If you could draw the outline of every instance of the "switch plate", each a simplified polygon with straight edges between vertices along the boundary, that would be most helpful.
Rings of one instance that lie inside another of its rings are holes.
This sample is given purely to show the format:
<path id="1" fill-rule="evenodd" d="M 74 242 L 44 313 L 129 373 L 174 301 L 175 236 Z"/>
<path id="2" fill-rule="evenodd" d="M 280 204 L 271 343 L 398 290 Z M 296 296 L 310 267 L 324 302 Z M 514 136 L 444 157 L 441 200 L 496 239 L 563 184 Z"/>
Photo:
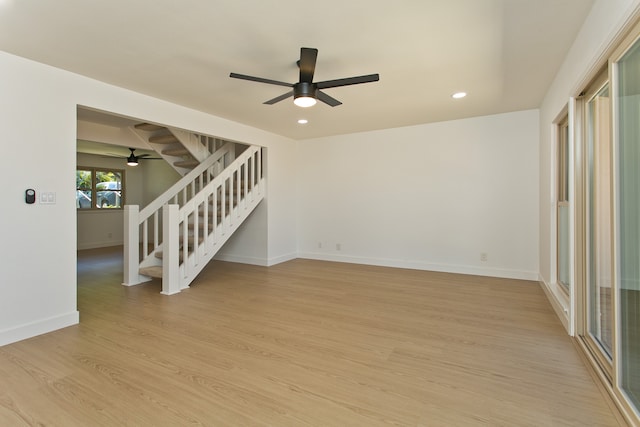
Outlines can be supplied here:
<path id="1" fill-rule="evenodd" d="M 56 193 L 54 192 L 41 192 L 40 195 L 40 204 L 55 204 L 56 202 Z"/>

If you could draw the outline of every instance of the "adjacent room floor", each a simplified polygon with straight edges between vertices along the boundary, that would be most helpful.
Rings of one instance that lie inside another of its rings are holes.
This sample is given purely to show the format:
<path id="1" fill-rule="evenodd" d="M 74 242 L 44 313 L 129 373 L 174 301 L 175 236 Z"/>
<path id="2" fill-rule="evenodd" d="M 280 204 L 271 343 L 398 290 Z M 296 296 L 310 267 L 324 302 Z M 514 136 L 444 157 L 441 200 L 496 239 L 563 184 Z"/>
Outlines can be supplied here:
<path id="1" fill-rule="evenodd" d="M 618 426 L 616 419 L 536 282 L 530 282 L 305 260 L 295 260 L 269 268 L 221 262 L 210 263 L 191 288 L 172 296 L 161 295 L 158 280 L 134 287 L 122 287 L 121 247 L 78 252 L 78 302 L 81 324 L 0 348 L 0 426 L 42 425 L 53 426 L 380 426 Z"/>

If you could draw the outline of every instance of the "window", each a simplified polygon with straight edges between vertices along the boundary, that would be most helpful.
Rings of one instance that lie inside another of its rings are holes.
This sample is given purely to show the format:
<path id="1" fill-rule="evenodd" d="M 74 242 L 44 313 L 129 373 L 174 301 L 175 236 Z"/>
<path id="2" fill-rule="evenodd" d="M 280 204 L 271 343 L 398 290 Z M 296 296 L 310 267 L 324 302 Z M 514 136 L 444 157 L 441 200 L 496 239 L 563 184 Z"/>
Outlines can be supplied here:
<path id="1" fill-rule="evenodd" d="M 79 209 L 104 209 L 109 208 L 121 209 L 124 204 L 124 188 L 123 184 L 124 170 L 113 170 L 82 167 L 77 169 L 76 174 L 76 207 Z"/>
<path id="2" fill-rule="evenodd" d="M 569 151 L 569 139 L 568 114 L 558 125 L 557 131 L 558 149 L 557 157 L 558 161 L 558 179 L 557 222 L 558 226 L 557 235 L 557 254 L 558 274 L 557 281 L 565 291 L 569 292 L 571 278 L 570 265 L 570 227 L 569 214 L 570 210 L 569 195 Z"/>

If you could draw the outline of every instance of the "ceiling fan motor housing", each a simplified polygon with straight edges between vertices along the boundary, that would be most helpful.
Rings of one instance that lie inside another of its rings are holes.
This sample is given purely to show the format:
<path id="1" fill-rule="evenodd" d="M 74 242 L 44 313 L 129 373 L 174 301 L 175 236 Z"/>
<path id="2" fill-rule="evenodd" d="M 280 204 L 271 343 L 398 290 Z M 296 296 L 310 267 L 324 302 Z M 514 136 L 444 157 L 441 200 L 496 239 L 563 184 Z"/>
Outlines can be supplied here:
<path id="1" fill-rule="evenodd" d="M 294 92 L 294 99 L 301 97 L 306 97 L 317 98 L 317 85 L 314 83 L 304 82 L 300 82 L 293 85 Z"/>

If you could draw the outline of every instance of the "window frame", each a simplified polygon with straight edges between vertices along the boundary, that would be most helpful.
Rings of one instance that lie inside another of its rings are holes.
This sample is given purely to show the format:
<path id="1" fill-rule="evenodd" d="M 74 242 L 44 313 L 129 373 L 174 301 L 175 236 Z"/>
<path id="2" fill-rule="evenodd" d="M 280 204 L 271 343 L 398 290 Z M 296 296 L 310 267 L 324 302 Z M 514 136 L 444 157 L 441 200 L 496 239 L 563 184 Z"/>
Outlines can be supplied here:
<path id="1" fill-rule="evenodd" d="M 112 168 L 106 167 L 84 166 L 78 165 L 76 168 L 76 177 L 79 170 L 80 171 L 87 171 L 91 173 L 91 187 L 89 191 L 91 192 L 91 206 L 87 208 L 81 208 L 76 201 L 76 209 L 78 212 L 101 211 L 109 211 L 113 210 L 120 211 L 124 209 L 126 198 L 125 169 Z M 120 178 L 120 190 L 102 190 L 97 188 L 97 176 L 98 172 L 119 174 Z M 106 208 L 99 207 L 96 203 L 98 199 L 98 191 L 108 191 L 119 192 L 120 201 L 120 205 Z M 76 191 L 86 191 L 86 189 L 81 189 L 76 184 Z"/>
<path id="2" fill-rule="evenodd" d="M 557 164 L 557 183 L 556 230 L 556 281 L 566 296 L 569 296 L 571 288 L 571 278 L 567 284 L 561 278 L 561 232 L 560 228 L 561 222 L 561 209 L 571 209 L 571 202 L 570 198 L 571 194 L 570 182 L 571 164 L 571 153 L 569 129 L 569 113 L 567 111 L 556 125 L 556 130 L 557 150 L 556 154 Z M 569 246 L 567 256 L 571 259 L 571 241 L 570 224 L 567 224 L 569 228 L 569 234 L 567 243 Z"/>

